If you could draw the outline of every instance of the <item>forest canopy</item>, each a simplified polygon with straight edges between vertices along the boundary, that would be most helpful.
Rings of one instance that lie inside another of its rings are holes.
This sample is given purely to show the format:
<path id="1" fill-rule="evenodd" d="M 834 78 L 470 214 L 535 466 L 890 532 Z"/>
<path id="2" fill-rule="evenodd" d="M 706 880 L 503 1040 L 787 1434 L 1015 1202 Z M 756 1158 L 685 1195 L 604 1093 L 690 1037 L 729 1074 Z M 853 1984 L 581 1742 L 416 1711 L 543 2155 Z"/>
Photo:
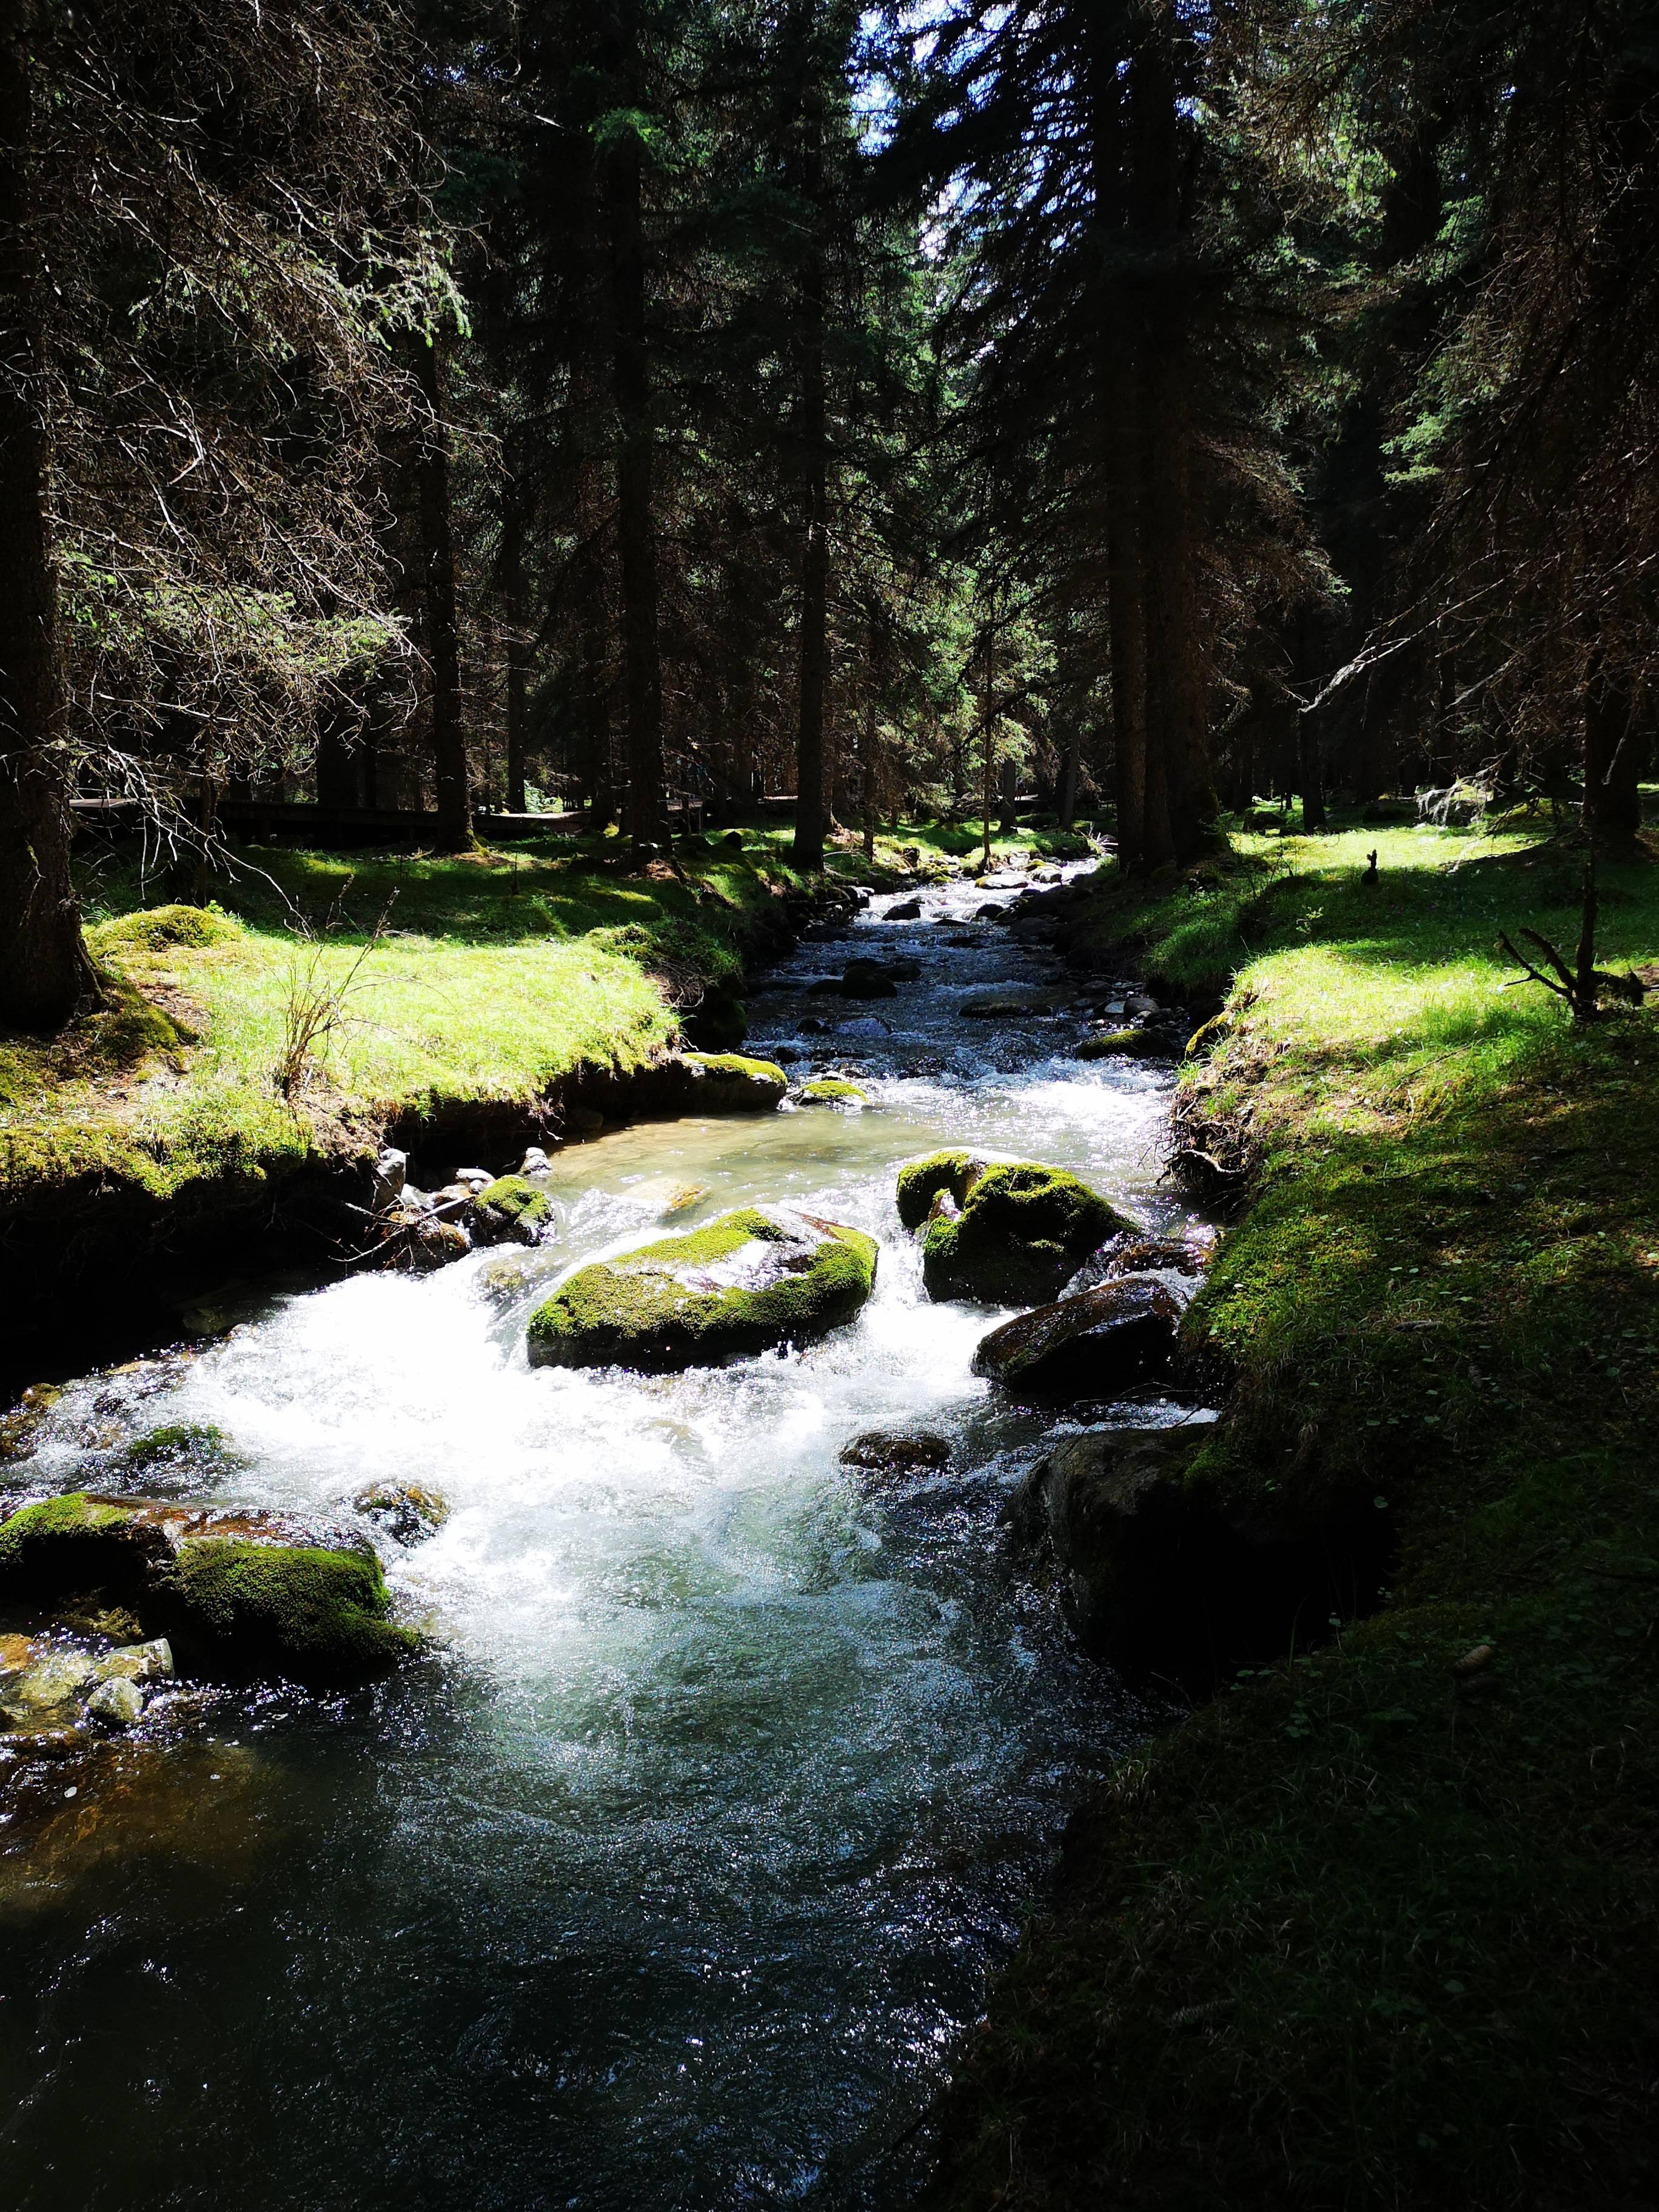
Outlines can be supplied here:
<path id="1" fill-rule="evenodd" d="M 254 798 L 432 814 L 434 844 L 464 849 L 477 812 L 566 814 L 659 852 L 678 823 L 784 801 L 807 868 L 833 834 L 911 814 L 1094 817 L 1130 871 L 1200 861 L 1222 811 L 1295 798 L 1316 830 L 1329 793 L 1477 806 L 1528 796 L 1628 842 L 1652 714 L 1644 674 L 1655 551 L 1656 32 L 1636 3 L 1494 9 L 1480 0 L 1062 0 L 863 9 L 836 0 L 286 1 L 232 9 L 195 0 L 24 0 L 0 42 L 0 1013 L 50 1024 L 90 989 L 67 872 L 68 807 L 122 800 L 210 865 L 223 805 Z"/>

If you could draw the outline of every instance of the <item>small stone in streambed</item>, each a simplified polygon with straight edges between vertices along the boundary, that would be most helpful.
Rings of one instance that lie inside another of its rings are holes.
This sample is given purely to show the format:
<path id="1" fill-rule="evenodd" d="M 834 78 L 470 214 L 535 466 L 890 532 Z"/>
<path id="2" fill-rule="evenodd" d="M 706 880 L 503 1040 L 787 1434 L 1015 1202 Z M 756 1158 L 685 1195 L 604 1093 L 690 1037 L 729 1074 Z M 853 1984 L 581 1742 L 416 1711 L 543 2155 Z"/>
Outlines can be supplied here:
<path id="1" fill-rule="evenodd" d="M 898 921 L 920 920 L 922 911 L 920 899 L 912 898 L 901 901 L 888 909 L 883 919 L 889 921 Z"/>
<path id="2" fill-rule="evenodd" d="M 1135 1278 L 1110 1282 L 1019 1316 L 981 1338 L 972 1361 L 973 1372 L 998 1382 L 1016 1399 L 1042 1404 L 1063 1404 L 1085 1398 L 1108 1398 L 1165 1370 L 1180 1336 L 1180 1308 L 1165 1285 Z"/>
<path id="3" fill-rule="evenodd" d="M 1112 1238 L 1089 1257 L 1066 1287 L 1066 1295 L 1075 1295 L 1104 1283 L 1133 1274 L 1168 1272 L 1191 1278 L 1204 1273 L 1210 1255 L 1197 1245 L 1176 1240 L 1146 1237 L 1131 1230 Z"/>
<path id="4" fill-rule="evenodd" d="M 472 1231 L 476 1243 L 486 1244 L 512 1240 L 532 1246 L 543 1239 L 553 1225 L 553 1203 L 545 1190 L 523 1175 L 498 1177 L 475 1193 Z"/>
<path id="5" fill-rule="evenodd" d="M 144 1705 L 143 1694 L 134 1680 L 122 1677 L 115 1677 L 101 1682 L 88 1698 L 87 1708 L 88 1715 L 109 1726 L 124 1729 L 131 1726 L 142 1717 Z"/>
<path id="6" fill-rule="evenodd" d="M 392 1540 L 405 1548 L 434 1535 L 448 1519 L 451 1510 L 447 1501 L 439 1493 L 416 1484 L 392 1485 L 378 1484 L 362 1491 L 353 1498 L 354 1510 L 377 1525 Z"/>
<path id="7" fill-rule="evenodd" d="M 166 1638 L 157 1638 L 146 1642 L 128 1644 L 104 1656 L 96 1664 L 96 1678 L 100 1681 L 119 1679 L 137 1682 L 157 1680 L 173 1676 L 174 1664 L 171 1646 Z"/>
<path id="8" fill-rule="evenodd" d="M 839 981 L 838 988 L 843 998 L 869 1000 L 896 996 L 896 981 L 884 963 L 866 960 L 855 960 L 848 963 Z"/>
<path id="9" fill-rule="evenodd" d="M 868 1472 L 892 1475 L 919 1474 L 941 1471 L 949 1467 L 951 1454 L 949 1440 L 935 1432 L 872 1431 L 862 1433 L 844 1446 L 839 1456 L 841 1464 Z"/>
<path id="10" fill-rule="evenodd" d="M 830 1107 L 852 1110 L 861 1109 L 868 1104 L 867 1094 L 855 1084 L 838 1078 L 818 1078 L 803 1084 L 797 1095 L 797 1103 L 804 1107 Z"/>

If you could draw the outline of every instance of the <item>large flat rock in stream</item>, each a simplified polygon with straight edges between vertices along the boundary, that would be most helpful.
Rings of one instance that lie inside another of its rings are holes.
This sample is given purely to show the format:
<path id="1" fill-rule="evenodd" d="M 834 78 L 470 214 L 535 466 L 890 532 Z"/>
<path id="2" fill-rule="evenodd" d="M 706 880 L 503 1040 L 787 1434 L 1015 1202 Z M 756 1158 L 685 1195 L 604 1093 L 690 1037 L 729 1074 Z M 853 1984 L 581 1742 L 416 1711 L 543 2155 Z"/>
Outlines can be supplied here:
<path id="1" fill-rule="evenodd" d="M 873 1239 L 846 1226 L 781 1209 L 736 1211 L 706 1226 L 579 1269 L 534 1311 L 527 1330 L 531 1364 L 585 1368 L 615 1364 L 646 1372 L 672 1372 L 811 1340 L 854 1316 L 874 1287 L 878 1248 Z"/>
<path id="2" fill-rule="evenodd" d="M 1158 1282 L 1126 1277 L 1036 1309 L 990 1332 L 981 1341 L 973 1358 L 973 1372 L 997 1382 L 1014 1397 L 1041 1404 L 1064 1404 L 1084 1399 L 1107 1399 L 1163 1371 L 1170 1362 L 1180 1333 L 1180 1305 L 1167 1287 Z"/>

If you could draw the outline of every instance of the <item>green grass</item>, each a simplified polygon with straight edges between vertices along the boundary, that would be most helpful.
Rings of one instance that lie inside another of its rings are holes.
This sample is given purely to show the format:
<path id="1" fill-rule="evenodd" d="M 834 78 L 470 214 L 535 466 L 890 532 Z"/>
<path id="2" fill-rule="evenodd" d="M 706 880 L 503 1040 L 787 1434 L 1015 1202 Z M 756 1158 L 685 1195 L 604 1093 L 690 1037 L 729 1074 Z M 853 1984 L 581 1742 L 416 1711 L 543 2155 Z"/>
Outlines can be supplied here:
<path id="1" fill-rule="evenodd" d="M 562 843 L 448 859 L 266 850 L 250 853 L 211 910 L 155 906 L 156 883 L 107 863 L 87 888 L 88 940 L 115 988 L 116 1005 L 50 1043 L 0 1040 L 0 1194 L 100 1175 L 128 1182 L 163 1199 L 200 1175 L 258 1172 L 343 1140 L 395 1112 L 427 1110 L 446 1101 L 531 1100 L 578 1065 L 635 1066 L 672 1039 L 677 1021 L 659 982 L 738 976 L 743 931 L 790 879 L 763 842 L 688 854 L 683 881 L 626 875 L 617 847 Z M 307 994 L 324 1001 L 338 1000 L 290 1096 L 278 1084 L 290 1010 Z"/>
<path id="2" fill-rule="evenodd" d="M 1231 981 L 1228 1011 L 1185 1068 L 1180 1113 L 1188 1134 L 1249 1168 L 1250 1200 L 1196 1304 L 1192 1332 L 1231 1382 L 1230 1414 L 1193 1476 L 1252 1517 L 1297 1522 L 1341 1504 L 1386 1516 L 1399 1551 L 1389 1601 L 1319 1650 L 1249 1679 L 1123 1770 L 1079 1822 L 1068 1893 L 1016 1960 L 948 2106 L 943 2200 L 955 2205 L 1531 2207 L 1654 2201 L 1652 2084 L 1659 2053 L 1659 1722 L 1653 1656 L 1659 1625 L 1659 1018 L 1621 1010 L 1584 1033 L 1535 985 L 1510 990 L 1496 932 L 1529 924 L 1571 943 L 1578 864 L 1521 831 L 1491 837 L 1407 829 L 1239 841 L 1239 857 L 1152 896 L 1107 883 L 1085 941 L 1103 959 L 1134 947 L 1150 972 L 1201 990 Z M 1659 866 L 1603 868 L 1604 967 L 1659 957 Z M 1480 1644 L 1495 1656 L 1467 1680 L 1453 1666 Z M 1382 882 L 1358 881 L 1374 847 Z"/>

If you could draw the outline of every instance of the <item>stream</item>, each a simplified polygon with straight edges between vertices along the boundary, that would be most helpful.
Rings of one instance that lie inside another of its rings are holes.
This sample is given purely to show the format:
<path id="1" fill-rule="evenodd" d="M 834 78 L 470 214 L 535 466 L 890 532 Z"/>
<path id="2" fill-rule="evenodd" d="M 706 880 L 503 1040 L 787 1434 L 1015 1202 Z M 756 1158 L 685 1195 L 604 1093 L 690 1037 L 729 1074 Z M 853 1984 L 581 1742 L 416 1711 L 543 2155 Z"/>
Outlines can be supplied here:
<path id="1" fill-rule="evenodd" d="M 211 1424 L 233 1456 L 212 1491 L 250 1504 L 341 1511 L 374 1480 L 428 1484 L 453 1510 L 428 1542 L 382 1550 L 402 1613 L 432 1627 L 435 1650 L 375 1691 L 336 1700 L 270 1692 L 187 1693 L 124 1747 L 97 1805 L 67 1803 L 27 1850 L 0 1838 L 0 2087 L 7 2212 L 137 2212 L 197 2205 L 242 2211 L 702 2212 L 748 2205 L 897 2206 L 914 2190 L 927 2136 L 914 2129 L 1049 1869 L 1067 1805 L 1146 1720 L 1129 1694 L 1076 1654 L 1049 1601 L 1020 1588 L 1003 1555 L 998 1512 L 1054 1419 L 1000 1406 L 969 1366 L 990 1311 L 928 1302 L 892 1202 L 898 1164 L 953 1143 L 1066 1165 L 1160 1232 L 1180 1231 L 1183 1207 L 1156 1182 L 1168 1072 L 1066 1057 L 1082 1014 L 1051 953 L 975 913 L 1019 893 L 963 883 L 922 891 L 920 920 L 888 921 L 889 896 L 799 946 L 751 1000 L 750 1050 L 861 1081 L 871 1107 L 646 1125 L 568 1146 L 554 1158 L 558 1240 L 527 1261 L 482 1251 L 433 1276 L 368 1274 L 279 1297 L 210 1350 L 86 1379 L 55 1407 L 26 1474 L 31 1487 L 107 1486 L 113 1457 L 161 1425 Z M 663 1379 L 527 1367 L 526 1313 L 573 1262 L 769 1200 L 865 1228 L 882 1244 L 877 1292 L 857 1321 L 807 1350 Z M 896 1480 L 842 1465 L 841 1449 L 862 1430 L 923 1425 L 951 1439 L 949 1470 Z M 915 960 L 922 975 L 867 1006 L 809 992 L 854 952 Z M 975 1021 L 963 1003 L 1017 985 L 1065 1011 Z"/>

